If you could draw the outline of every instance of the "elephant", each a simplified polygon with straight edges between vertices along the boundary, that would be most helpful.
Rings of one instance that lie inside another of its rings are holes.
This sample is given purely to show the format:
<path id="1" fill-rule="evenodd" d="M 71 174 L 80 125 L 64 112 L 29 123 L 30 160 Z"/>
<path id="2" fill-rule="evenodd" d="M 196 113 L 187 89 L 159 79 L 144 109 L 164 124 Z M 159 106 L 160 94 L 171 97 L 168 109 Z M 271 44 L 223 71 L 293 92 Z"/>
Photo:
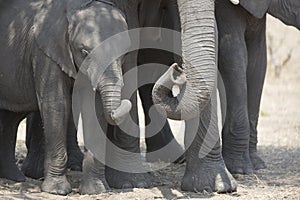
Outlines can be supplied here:
<path id="1" fill-rule="evenodd" d="M 99 46 L 102 41 L 112 35 L 128 30 L 128 25 L 123 14 L 127 6 L 119 2 L 118 7 L 113 2 L 84 0 L 76 1 L 65 0 L 61 1 L 17 1 L 1 2 L 0 22 L 1 32 L 0 43 L 4 50 L 0 56 L 1 61 L 0 68 L 1 75 L 0 84 L 0 138 L 0 177 L 6 178 L 17 181 L 24 181 L 25 178 L 16 165 L 14 156 L 16 135 L 19 122 L 30 113 L 39 111 L 43 121 L 45 137 L 45 177 L 41 187 L 43 191 L 55 194 L 65 195 L 71 191 L 71 187 L 65 175 L 67 160 L 66 139 L 71 109 L 71 91 L 79 68 L 91 50 Z M 97 77 L 91 73 L 87 75 L 91 81 L 96 83 L 96 89 L 101 95 L 99 101 L 103 101 L 104 116 L 107 122 L 111 124 L 121 123 L 127 116 L 131 106 L 129 100 L 121 100 L 122 74 L 122 56 L 110 64 L 101 77 Z M 106 187 L 106 182 L 103 177 L 96 177 L 100 179 L 102 188 Z M 115 91 L 110 91 L 113 84 Z M 85 165 L 90 158 L 86 157 Z M 126 40 L 129 44 L 129 35 Z"/>
<path id="2" fill-rule="evenodd" d="M 257 128 L 261 96 L 265 77 L 267 63 L 266 40 L 266 13 L 273 15 L 289 25 L 293 25 L 299 29 L 300 5 L 299 1 L 293 0 L 284 1 L 278 0 L 269 0 L 265 1 L 255 0 L 240 0 L 240 5 L 234 5 L 228 1 L 216 0 L 216 17 L 219 35 L 219 44 L 218 67 L 224 83 L 226 96 L 224 94 L 227 104 L 224 125 L 222 132 L 222 153 L 227 167 L 231 173 L 238 174 L 251 174 L 255 170 L 266 168 L 264 161 L 257 155 Z"/>
<path id="3" fill-rule="evenodd" d="M 45 147 L 44 140 L 43 123 L 39 112 L 34 112 L 27 115 L 26 120 L 26 140 L 27 154 L 22 164 L 22 171 L 26 177 L 37 179 L 41 178 L 45 175 L 43 174 L 44 170 L 44 163 Z M 78 145 L 77 136 L 77 131 L 73 121 L 73 116 L 68 119 L 71 120 L 68 125 L 67 138 L 67 157 L 68 155 L 67 168 L 68 168 L 74 171 L 82 171 L 83 154 L 80 149 Z"/>
<path id="4" fill-rule="evenodd" d="M 153 104 L 160 105 L 165 111 L 168 118 L 179 120 L 186 120 L 186 127 L 185 142 L 187 149 L 185 153 L 186 159 L 186 168 L 181 185 L 181 189 L 187 191 L 207 191 L 228 192 L 236 190 L 237 184 L 232 175 L 228 172 L 222 159 L 220 143 L 216 117 L 216 99 L 208 97 L 199 93 L 205 92 L 205 87 L 202 85 L 212 80 L 211 84 L 206 92 L 215 90 L 216 79 L 213 75 L 213 71 L 217 69 L 215 57 L 201 57 L 200 52 L 204 49 L 198 48 L 197 41 L 205 46 L 209 52 L 216 53 L 214 17 L 214 2 L 210 1 L 208 4 L 197 1 L 192 1 L 157 0 L 153 1 L 143 1 L 140 9 L 145 17 L 140 17 L 141 21 L 141 26 L 148 27 L 162 27 L 175 30 L 182 33 L 182 37 L 179 43 L 182 44 L 182 59 L 177 55 L 158 50 L 148 49 L 139 51 L 139 64 L 149 63 L 156 65 L 155 63 L 170 65 L 175 62 L 167 72 L 163 69 L 155 74 L 153 78 L 158 80 L 154 86 L 150 85 L 142 86 L 145 88 L 139 88 L 141 98 L 147 98 L 152 88 L 152 93 L 153 99 L 148 101 L 149 108 Z M 176 85 L 176 81 L 170 79 L 176 71 L 185 72 L 187 77 L 186 84 L 191 84 L 195 86 L 193 89 L 187 86 L 181 90 L 179 100 L 171 95 L 171 87 L 168 89 L 160 85 Z M 169 38 L 165 38 L 164 34 L 156 30 L 157 32 L 151 30 L 142 32 L 142 39 L 158 43 Z M 215 138 L 216 142 L 213 147 L 209 150 L 205 156 L 198 156 L 203 149 L 208 147 L 206 142 L 204 141 L 207 136 Z M 194 72 L 193 67 L 198 68 L 200 73 L 206 78 L 210 76 L 211 80 L 206 80 L 202 82 L 200 76 L 194 83 L 192 77 Z M 150 75 L 144 73 L 142 68 L 138 73 L 138 79 L 142 79 Z M 195 139 L 191 134 L 195 123 L 199 124 L 197 129 Z M 187 96 L 198 93 L 200 98 L 192 98 Z M 196 41 L 188 41 L 192 36 Z M 196 102 L 204 103 L 204 105 L 196 105 Z M 172 140 L 172 135 L 168 134 L 169 140 Z M 209 21 L 200 21 L 205 17 Z M 215 97 L 215 92 L 212 92 L 211 96 Z M 192 17 L 195 13 L 200 15 Z M 213 12 L 208 14 L 207 11 Z"/>

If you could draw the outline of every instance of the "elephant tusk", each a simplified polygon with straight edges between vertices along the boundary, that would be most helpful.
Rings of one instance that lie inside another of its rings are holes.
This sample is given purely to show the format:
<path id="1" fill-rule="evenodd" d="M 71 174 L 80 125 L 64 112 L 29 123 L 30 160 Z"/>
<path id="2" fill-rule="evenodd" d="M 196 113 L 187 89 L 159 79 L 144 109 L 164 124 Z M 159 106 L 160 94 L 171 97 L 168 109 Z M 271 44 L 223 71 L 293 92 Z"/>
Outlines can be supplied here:
<path id="1" fill-rule="evenodd" d="M 124 118 L 128 117 L 128 115 L 132 107 L 132 105 L 130 101 L 126 99 L 121 101 L 121 105 L 115 110 L 111 112 L 111 119 L 116 123 L 114 124 L 119 125 L 126 119 Z"/>
<path id="2" fill-rule="evenodd" d="M 232 4 L 233 3 L 234 5 L 238 5 L 240 3 L 239 0 L 230 0 Z"/>

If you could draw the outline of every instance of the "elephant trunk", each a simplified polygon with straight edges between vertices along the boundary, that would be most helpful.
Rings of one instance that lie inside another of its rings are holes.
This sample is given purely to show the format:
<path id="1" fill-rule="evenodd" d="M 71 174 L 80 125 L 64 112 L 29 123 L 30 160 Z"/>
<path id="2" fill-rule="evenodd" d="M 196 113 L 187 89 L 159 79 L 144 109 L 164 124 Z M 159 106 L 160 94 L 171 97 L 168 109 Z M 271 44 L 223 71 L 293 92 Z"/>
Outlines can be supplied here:
<path id="1" fill-rule="evenodd" d="M 153 90 L 153 99 L 154 103 L 160 105 L 159 112 L 166 112 L 168 118 L 179 120 L 187 120 L 196 117 L 208 103 L 211 94 L 215 87 L 216 81 L 216 68 L 215 31 L 214 8 L 214 0 L 205 0 L 201 1 L 197 0 L 177 0 L 181 22 L 182 38 L 183 73 L 185 76 L 186 82 L 182 85 L 180 94 L 175 97 L 171 95 L 172 83 L 176 85 L 175 70 L 169 70 L 156 83 Z"/>
<path id="2" fill-rule="evenodd" d="M 108 123 L 112 125 L 117 125 L 121 124 L 128 115 L 131 109 L 131 102 L 128 100 L 121 100 L 121 89 L 123 85 L 122 73 L 121 69 L 121 65 L 120 61 L 115 61 L 107 68 L 100 79 L 98 83 L 98 87 L 97 88 L 101 95 L 105 117 Z"/>

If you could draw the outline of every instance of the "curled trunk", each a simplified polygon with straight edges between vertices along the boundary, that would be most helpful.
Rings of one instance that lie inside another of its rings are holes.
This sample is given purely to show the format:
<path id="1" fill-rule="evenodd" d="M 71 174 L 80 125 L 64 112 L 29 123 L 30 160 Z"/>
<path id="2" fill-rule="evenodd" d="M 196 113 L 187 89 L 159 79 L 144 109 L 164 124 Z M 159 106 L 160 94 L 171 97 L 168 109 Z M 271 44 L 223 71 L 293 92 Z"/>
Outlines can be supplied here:
<path id="1" fill-rule="evenodd" d="M 121 100 L 121 89 L 123 85 L 122 73 L 121 68 L 121 64 L 119 61 L 115 61 L 106 69 L 99 81 L 98 84 L 97 90 L 100 91 L 101 96 L 102 100 L 105 117 L 109 124 L 114 125 L 118 125 L 122 123 L 127 116 L 131 109 L 131 104 L 129 100 Z"/>
<path id="2" fill-rule="evenodd" d="M 217 69 L 216 64 L 215 38 L 214 1 L 212 0 L 177 0 L 179 11 L 181 24 L 182 38 L 182 42 L 183 72 L 186 78 L 186 82 L 182 85 L 180 94 L 175 97 L 171 93 L 172 85 L 176 85 L 176 80 L 174 83 L 174 70 L 170 70 L 158 80 L 153 89 L 153 99 L 154 103 L 160 105 L 160 112 L 166 112 L 168 118 L 179 120 L 186 120 L 196 117 L 203 109 L 207 104 L 210 99 L 211 93 L 215 89 Z"/>

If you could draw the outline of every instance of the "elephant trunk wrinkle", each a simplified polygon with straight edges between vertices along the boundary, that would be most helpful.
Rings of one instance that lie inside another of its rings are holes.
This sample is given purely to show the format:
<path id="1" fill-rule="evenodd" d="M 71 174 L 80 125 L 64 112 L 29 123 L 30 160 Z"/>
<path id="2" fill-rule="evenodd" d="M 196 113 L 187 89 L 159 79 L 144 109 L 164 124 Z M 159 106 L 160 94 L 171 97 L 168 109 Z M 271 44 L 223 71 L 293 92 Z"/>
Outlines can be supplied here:
<path id="1" fill-rule="evenodd" d="M 122 73 L 121 68 L 121 64 L 120 59 L 114 62 L 106 69 L 98 82 L 97 90 L 100 91 L 105 117 L 108 123 L 112 125 L 117 125 L 121 124 L 129 113 L 131 109 L 131 104 L 129 100 L 121 100 L 121 89 L 123 85 Z"/>
<path id="2" fill-rule="evenodd" d="M 207 104 L 216 85 L 216 62 L 215 47 L 214 4 L 212 0 L 201 2 L 195 0 L 191 1 L 181 0 L 177 0 L 178 4 L 181 22 L 182 36 L 182 46 L 183 68 L 187 81 L 184 85 L 180 94 L 175 97 L 171 95 L 170 87 L 162 85 L 162 83 L 171 82 L 171 81 L 162 80 L 168 77 L 164 75 L 158 80 L 153 89 L 153 99 L 154 103 L 160 105 L 159 112 L 163 113 L 165 112 L 169 118 L 177 120 L 187 120 L 198 116 L 199 114 Z"/>

